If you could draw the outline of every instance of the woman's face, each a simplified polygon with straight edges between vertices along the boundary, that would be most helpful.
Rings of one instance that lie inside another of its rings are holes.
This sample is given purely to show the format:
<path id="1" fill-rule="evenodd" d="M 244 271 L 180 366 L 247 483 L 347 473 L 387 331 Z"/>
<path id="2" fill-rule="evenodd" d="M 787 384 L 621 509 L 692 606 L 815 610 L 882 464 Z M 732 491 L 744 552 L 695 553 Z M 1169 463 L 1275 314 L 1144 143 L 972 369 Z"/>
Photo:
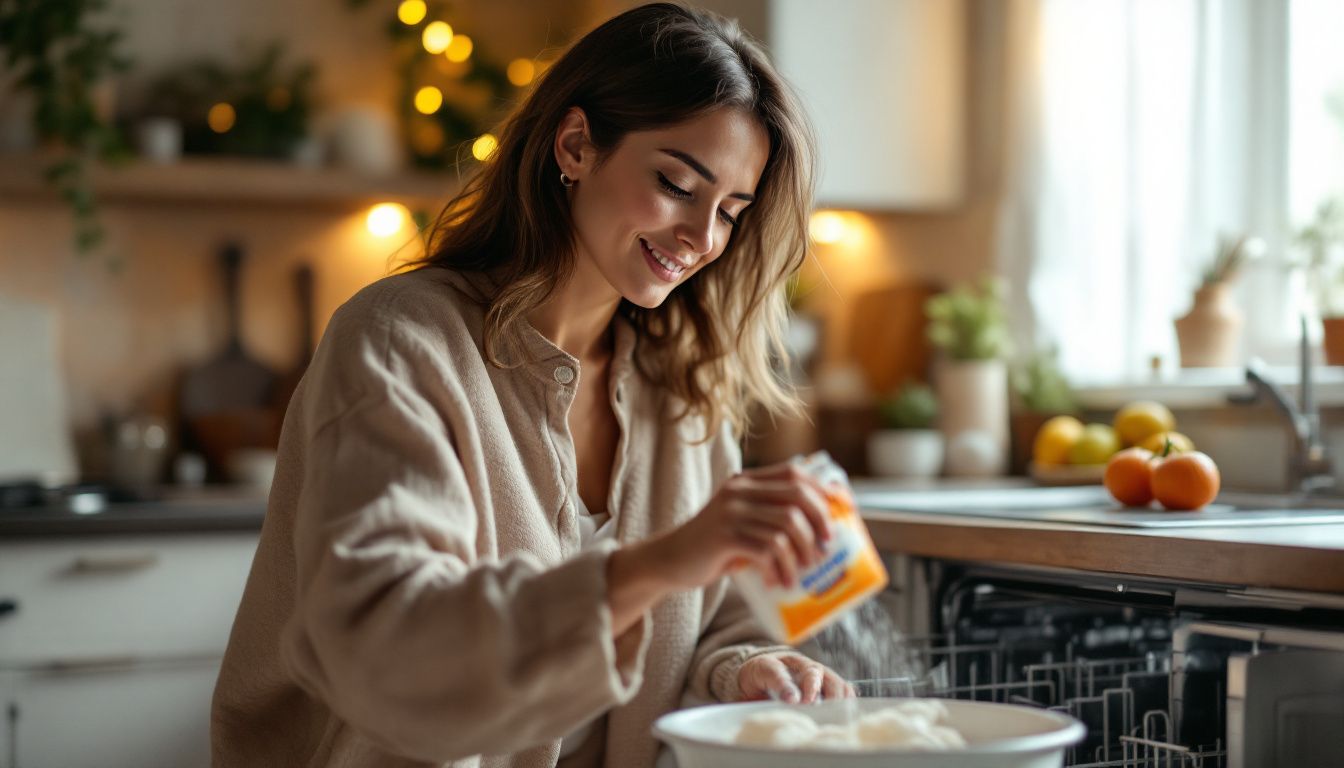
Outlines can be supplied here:
<path id="1" fill-rule="evenodd" d="M 672 127 L 629 134 L 599 166 L 589 144 L 586 152 L 569 154 L 579 143 L 565 144 L 566 125 L 577 119 L 582 126 L 582 113 L 574 110 L 562 125 L 557 142 L 557 161 L 577 182 L 570 194 L 578 250 L 576 276 L 595 271 L 616 293 L 635 304 L 647 308 L 658 307 L 675 287 L 721 256 L 732 234 L 733 224 L 751 202 L 769 155 L 767 132 L 752 115 L 738 109 L 721 109 Z"/>

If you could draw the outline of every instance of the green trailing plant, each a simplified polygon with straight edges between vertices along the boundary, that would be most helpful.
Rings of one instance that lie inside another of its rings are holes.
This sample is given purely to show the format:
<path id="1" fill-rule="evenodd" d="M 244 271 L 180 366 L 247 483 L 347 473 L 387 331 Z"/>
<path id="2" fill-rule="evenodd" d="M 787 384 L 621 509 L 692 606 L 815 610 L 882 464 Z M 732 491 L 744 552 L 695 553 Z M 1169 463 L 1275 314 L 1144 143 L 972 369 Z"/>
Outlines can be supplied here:
<path id="1" fill-rule="evenodd" d="M 883 428 L 900 430 L 933 428 L 939 413 L 938 402 L 934 391 L 926 385 L 913 382 L 906 382 L 890 396 L 879 401 L 878 408 L 879 422 Z"/>
<path id="2" fill-rule="evenodd" d="M 1011 348 L 1003 302 L 1006 288 L 1002 281 L 987 277 L 977 285 L 963 284 L 929 299 L 924 308 L 929 321 L 927 335 L 933 345 L 954 360 L 976 360 L 999 359 L 1007 356 Z"/>
<path id="3" fill-rule="evenodd" d="M 1054 346 L 1031 354 L 1013 371 L 1012 386 L 1022 408 L 1033 412 L 1058 414 L 1077 413 L 1079 409 L 1077 398 L 1067 379 L 1058 365 L 1058 350 Z"/>
<path id="4" fill-rule="evenodd" d="M 117 162 L 128 156 L 125 142 L 108 115 L 99 114 L 94 89 L 112 75 L 128 68 L 131 62 L 116 50 L 123 36 L 118 29 L 92 21 L 95 16 L 105 16 L 108 0 L 0 0 L 0 41 L 6 66 L 17 88 L 34 96 L 34 127 L 39 138 L 58 155 L 46 171 L 46 177 L 71 208 L 74 219 L 74 244 L 78 253 L 85 254 L 97 248 L 106 236 L 98 215 L 96 196 L 91 184 L 91 164 L 96 161 Z"/>

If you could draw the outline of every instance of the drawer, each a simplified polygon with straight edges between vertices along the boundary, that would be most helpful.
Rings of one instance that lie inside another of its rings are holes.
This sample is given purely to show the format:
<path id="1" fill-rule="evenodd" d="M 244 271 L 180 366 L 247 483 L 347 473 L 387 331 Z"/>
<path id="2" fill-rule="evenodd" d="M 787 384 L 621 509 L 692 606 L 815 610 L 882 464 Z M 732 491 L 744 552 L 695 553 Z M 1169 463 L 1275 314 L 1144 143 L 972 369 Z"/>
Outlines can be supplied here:
<path id="1" fill-rule="evenodd" d="M 219 668 L 218 659 L 189 662 L 152 663 L 58 672 L 0 673 L 0 707 L 9 715 L 0 726 L 0 766 L 23 768 L 206 768 L 210 765 L 209 724 L 211 696 Z"/>
<path id="2" fill-rule="evenodd" d="M 223 651 L 258 542 L 257 532 L 161 536 L 64 539 L 34 539 L 0 544 L 0 600 L 15 600 L 16 610 L 0 618 L 0 666 L 81 663 L 90 659 L 170 656 L 218 653 Z"/>

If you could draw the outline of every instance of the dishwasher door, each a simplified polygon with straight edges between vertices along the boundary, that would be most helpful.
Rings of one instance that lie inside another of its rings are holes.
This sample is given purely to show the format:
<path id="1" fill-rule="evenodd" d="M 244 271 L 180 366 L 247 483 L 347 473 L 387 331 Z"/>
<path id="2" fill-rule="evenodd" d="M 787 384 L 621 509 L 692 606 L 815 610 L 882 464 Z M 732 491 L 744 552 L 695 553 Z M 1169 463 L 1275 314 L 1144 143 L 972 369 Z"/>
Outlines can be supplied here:
<path id="1" fill-rule="evenodd" d="M 1235 654 L 1227 660 L 1227 728 L 1229 768 L 1323 768 L 1344 764 L 1344 652 L 1318 649 L 1272 651 L 1256 654 Z"/>

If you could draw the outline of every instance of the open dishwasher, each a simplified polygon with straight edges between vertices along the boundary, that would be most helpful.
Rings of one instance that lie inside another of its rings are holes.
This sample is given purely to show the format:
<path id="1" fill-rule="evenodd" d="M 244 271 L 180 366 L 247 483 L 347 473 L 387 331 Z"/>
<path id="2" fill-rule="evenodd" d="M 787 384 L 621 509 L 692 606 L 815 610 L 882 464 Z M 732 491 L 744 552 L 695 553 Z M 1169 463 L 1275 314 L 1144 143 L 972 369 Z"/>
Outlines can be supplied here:
<path id="1" fill-rule="evenodd" d="M 1137 580 L 1057 570 L 998 567 L 908 559 L 891 567 L 917 570 L 906 579 L 906 592 L 925 596 L 912 606 L 907 596 L 887 595 L 816 638 L 802 649 L 856 681 L 860 695 L 918 695 L 1035 705 L 1067 712 L 1088 726 L 1088 738 L 1067 753 L 1065 764 L 1075 768 L 1197 766 L 1208 768 L 1305 768 L 1344 766 L 1344 596 L 1247 590 L 1208 585 Z"/>

